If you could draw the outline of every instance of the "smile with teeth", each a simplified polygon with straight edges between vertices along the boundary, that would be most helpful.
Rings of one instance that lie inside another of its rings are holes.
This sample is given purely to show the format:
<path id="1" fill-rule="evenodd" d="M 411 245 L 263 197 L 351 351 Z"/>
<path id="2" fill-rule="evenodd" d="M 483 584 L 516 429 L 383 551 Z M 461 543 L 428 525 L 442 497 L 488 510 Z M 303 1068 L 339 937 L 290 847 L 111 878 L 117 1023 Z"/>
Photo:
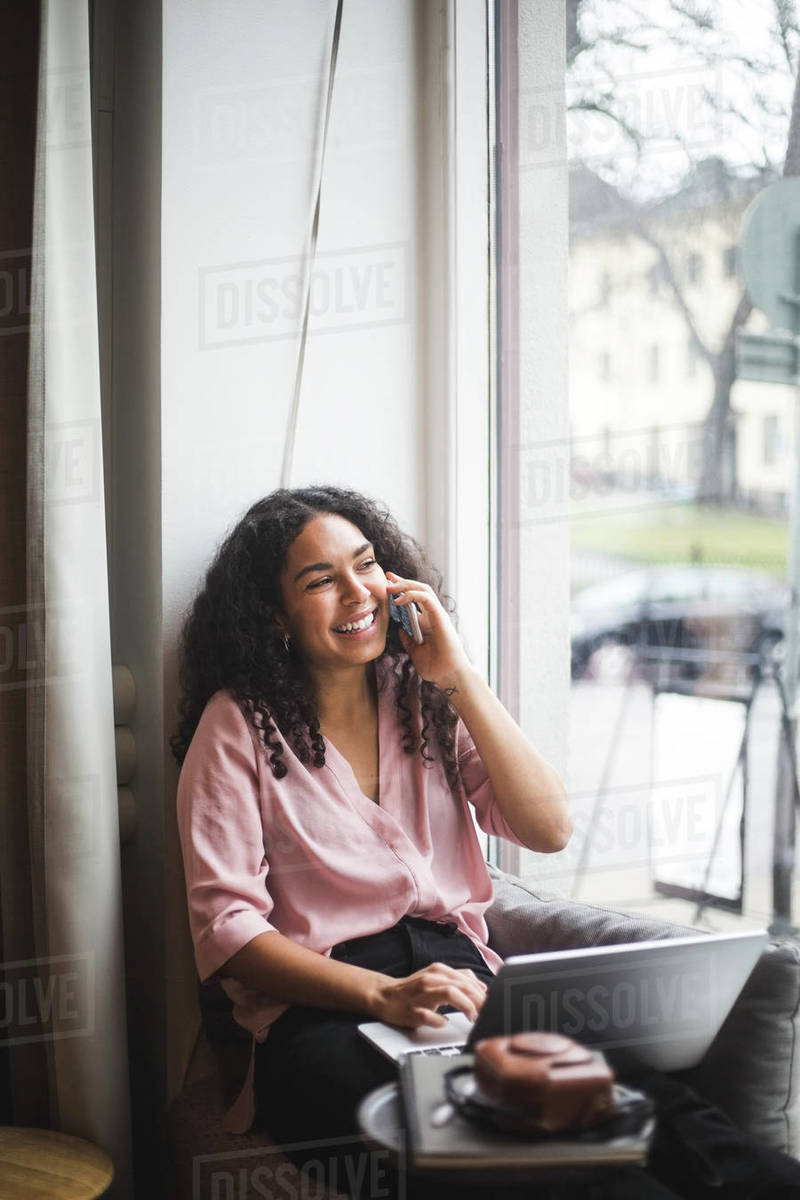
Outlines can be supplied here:
<path id="1" fill-rule="evenodd" d="M 334 628 L 334 632 L 340 633 L 351 634 L 362 632 L 371 627 L 375 619 L 377 610 L 375 610 L 356 622 L 348 622 Z"/>

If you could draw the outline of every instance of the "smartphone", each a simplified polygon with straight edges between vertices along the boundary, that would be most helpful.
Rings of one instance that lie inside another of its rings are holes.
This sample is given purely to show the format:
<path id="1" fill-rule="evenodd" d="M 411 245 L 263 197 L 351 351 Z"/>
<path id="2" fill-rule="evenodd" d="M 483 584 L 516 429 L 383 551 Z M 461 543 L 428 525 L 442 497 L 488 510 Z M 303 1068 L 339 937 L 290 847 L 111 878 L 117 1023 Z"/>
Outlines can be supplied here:
<path id="1" fill-rule="evenodd" d="M 417 644 L 423 644 L 423 639 L 418 618 L 418 605 L 414 601 L 410 605 L 398 606 L 395 602 L 394 594 L 389 593 L 389 612 L 392 619 L 403 627 L 406 632 L 412 637 Z"/>

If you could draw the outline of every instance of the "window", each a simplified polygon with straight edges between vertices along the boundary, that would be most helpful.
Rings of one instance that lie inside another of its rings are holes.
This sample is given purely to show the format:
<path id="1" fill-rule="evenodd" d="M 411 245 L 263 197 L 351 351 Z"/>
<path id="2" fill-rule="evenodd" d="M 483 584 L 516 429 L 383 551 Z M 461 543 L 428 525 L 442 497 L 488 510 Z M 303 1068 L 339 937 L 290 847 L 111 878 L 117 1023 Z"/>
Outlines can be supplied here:
<path id="1" fill-rule="evenodd" d="M 659 426 L 654 423 L 649 430 L 649 443 L 647 455 L 646 474 L 648 488 L 653 489 L 659 487 L 661 482 L 661 432 Z"/>
<path id="2" fill-rule="evenodd" d="M 702 282 L 703 272 L 703 257 L 698 253 L 692 252 L 687 256 L 686 270 L 687 282 L 691 284 L 698 284 Z"/>
<path id="3" fill-rule="evenodd" d="M 611 276 L 609 270 L 605 270 L 600 274 L 599 287 L 599 303 L 602 307 L 608 304 L 612 290 Z"/>
<path id="4" fill-rule="evenodd" d="M 762 462 L 764 466 L 774 466 L 778 460 L 781 450 L 779 423 L 777 415 L 770 414 L 763 417 L 762 434 Z"/>
<path id="5" fill-rule="evenodd" d="M 657 383 L 660 379 L 660 349 L 658 344 L 651 344 L 648 349 L 648 377 L 650 382 Z"/>
<path id="6" fill-rule="evenodd" d="M 600 470 L 585 473 L 580 510 L 569 518 L 571 561 L 572 660 L 570 772 L 578 838 L 559 875 L 550 861 L 542 864 L 541 880 L 577 899 L 633 906 L 681 919 L 670 885 L 695 901 L 704 889 L 728 909 L 756 919 L 753 888 L 744 893 L 739 828 L 744 783 L 737 777 L 718 842 L 693 846 L 683 834 L 662 838 L 667 791 L 689 777 L 730 778 L 742 737 L 731 733 L 753 680 L 743 663 L 722 659 L 730 644 L 734 659 L 744 637 L 781 636 L 787 610 L 779 591 L 756 604 L 747 593 L 756 577 L 779 581 L 786 573 L 786 521 L 781 499 L 793 489 L 783 399 L 775 385 L 738 379 L 730 368 L 743 291 L 737 254 L 743 218 L 754 197 L 776 178 L 786 157 L 800 50 L 793 24 L 788 49 L 775 32 L 773 0 L 740 5 L 615 3 L 581 0 L 567 32 L 567 150 L 570 185 L 570 405 L 576 445 L 595 447 Z M 775 914 L 785 921 L 792 849 L 787 838 L 772 859 L 772 825 L 776 811 L 787 828 L 770 770 L 748 777 L 748 871 L 766 897 L 774 885 Z M 649 672 L 639 648 L 641 630 L 629 612 L 601 624 L 590 603 L 594 587 L 629 570 L 647 573 L 657 599 L 672 608 L 648 629 L 649 647 L 691 652 L 666 673 Z M 763 730 L 748 729 L 749 749 L 774 767 L 780 708 L 778 700 Z M 614 302 L 600 313 L 596 288 L 606 271 L 614 282 Z M 625 844 L 621 829 L 632 811 L 644 831 L 638 845 Z M 611 385 L 601 379 L 606 353 L 614 369 Z M 800 887 L 795 886 L 792 925 L 800 918 Z M 636 795 L 622 787 L 623 779 L 642 783 Z M 609 820 L 601 836 L 594 812 Z M 709 829 L 717 825 L 709 792 Z M 756 311 L 747 328 L 763 328 Z M 650 818 L 661 844 L 646 833 Z M 790 4 L 793 23 L 800 3 Z"/>
<path id="7" fill-rule="evenodd" d="M 666 273 L 663 262 L 659 259 L 650 268 L 647 275 L 648 281 L 648 290 L 651 295 L 656 295 L 660 290 L 666 279 Z"/>

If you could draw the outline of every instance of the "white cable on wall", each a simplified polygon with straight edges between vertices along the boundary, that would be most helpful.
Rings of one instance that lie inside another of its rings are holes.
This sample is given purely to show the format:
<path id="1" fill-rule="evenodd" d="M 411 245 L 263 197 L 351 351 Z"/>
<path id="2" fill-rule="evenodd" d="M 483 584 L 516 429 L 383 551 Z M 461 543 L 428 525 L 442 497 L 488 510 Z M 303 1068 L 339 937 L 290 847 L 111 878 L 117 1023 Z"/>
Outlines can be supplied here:
<path id="1" fill-rule="evenodd" d="M 281 476 L 281 487 L 290 486 L 305 355 L 310 305 L 311 282 L 316 253 L 321 203 L 321 192 L 333 91 L 342 15 L 343 0 L 337 0 L 337 5 L 332 40 L 320 159 L 317 183 L 315 207 L 306 259 L 304 306 L 292 403 L 287 427 Z"/>

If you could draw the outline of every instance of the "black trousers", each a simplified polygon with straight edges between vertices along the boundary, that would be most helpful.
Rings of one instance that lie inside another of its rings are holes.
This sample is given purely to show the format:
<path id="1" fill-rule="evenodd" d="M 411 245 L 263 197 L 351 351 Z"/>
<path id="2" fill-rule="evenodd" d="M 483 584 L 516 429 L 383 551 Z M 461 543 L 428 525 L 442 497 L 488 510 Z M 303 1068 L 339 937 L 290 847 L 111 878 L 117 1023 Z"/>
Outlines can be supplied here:
<path id="1" fill-rule="evenodd" d="M 395 1168 L 388 1153 L 368 1152 L 360 1139 L 355 1114 L 359 1102 L 369 1091 L 397 1078 L 396 1067 L 356 1032 L 363 1015 L 292 1005 L 273 1025 L 266 1040 L 256 1047 L 255 1082 L 259 1119 L 287 1156 L 317 1184 L 366 1200 L 478 1200 L 484 1198 L 558 1200 L 662 1200 L 681 1196 L 687 1200 L 798 1200 L 800 1196 L 800 1163 L 745 1136 L 723 1115 L 685 1085 L 668 1076 L 646 1069 L 624 1079 L 655 1098 L 658 1120 L 647 1167 L 627 1167 L 543 1175 L 532 1170 L 529 1182 L 471 1184 L 468 1179 L 450 1185 L 430 1175 Z M 330 952 L 333 958 L 402 978 L 435 961 L 470 969 L 487 984 L 494 976 L 471 941 L 451 925 L 405 916 L 394 928 L 339 944 Z"/>

